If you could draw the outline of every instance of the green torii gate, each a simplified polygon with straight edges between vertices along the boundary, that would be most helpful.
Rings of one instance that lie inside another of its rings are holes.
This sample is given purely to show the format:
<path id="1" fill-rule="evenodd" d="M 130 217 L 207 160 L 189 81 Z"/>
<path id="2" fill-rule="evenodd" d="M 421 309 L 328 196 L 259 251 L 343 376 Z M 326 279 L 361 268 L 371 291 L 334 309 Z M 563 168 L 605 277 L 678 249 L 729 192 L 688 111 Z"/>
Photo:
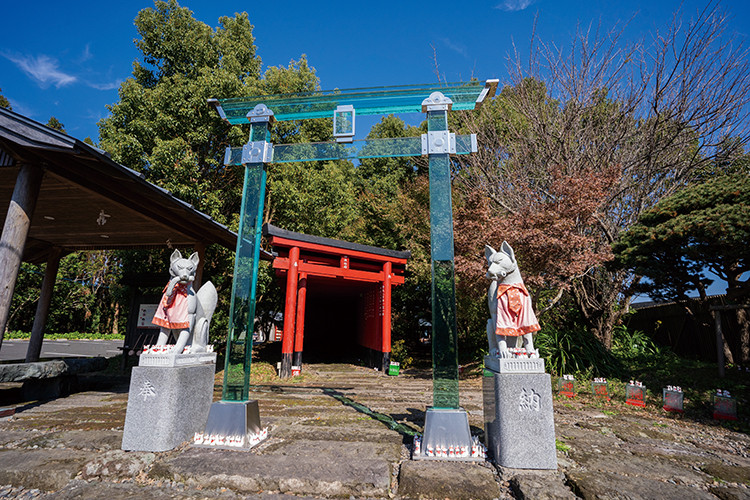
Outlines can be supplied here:
<path id="1" fill-rule="evenodd" d="M 449 154 L 469 154 L 477 151 L 476 135 L 457 136 L 448 131 L 447 115 L 448 111 L 477 109 L 486 98 L 494 96 L 499 80 L 477 82 L 391 87 L 208 100 L 224 120 L 233 125 L 251 123 L 249 142 L 241 148 L 227 148 L 224 165 L 245 165 L 245 175 L 236 254 L 222 397 L 222 402 L 239 402 L 248 401 L 260 242 L 266 182 L 265 164 L 273 163 L 390 157 L 429 156 L 429 168 L 432 284 L 433 410 L 459 411 L 457 342 L 450 165 Z M 419 137 L 372 139 L 353 141 L 356 115 L 380 115 L 421 112 L 427 113 L 428 133 Z M 270 127 L 274 121 L 300 120 L 333 117 L 335 142 L 277 145 L 270 144 Z M 291 359 L 282 359 L 282 376 L 291 374 Z M 425 434 L 427 445 L 430 416 L 428 411 Z M 443 426 L 443 420 L 433 425 Z"/>

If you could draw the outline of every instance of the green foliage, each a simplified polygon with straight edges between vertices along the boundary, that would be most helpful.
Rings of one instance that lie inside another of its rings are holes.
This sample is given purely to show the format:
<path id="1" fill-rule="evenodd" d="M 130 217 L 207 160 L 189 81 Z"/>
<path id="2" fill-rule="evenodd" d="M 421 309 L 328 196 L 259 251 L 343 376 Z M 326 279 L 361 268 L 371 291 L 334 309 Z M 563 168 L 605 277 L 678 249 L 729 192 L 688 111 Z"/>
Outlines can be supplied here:
<path id="1" fill-rule="evenodd" d="M 545 328 L 538 333 L 535 340 L 535 347 L 539 349 L 541 358 L 545 358 L 547 371 L 556 375 L 571 374 L 580 374 L 584 377 L 601 376 L 621 376 L 623 372 L 623 367 L 620 360 L 608 351 L 604 347 L 585 327 L 576 325 L 569 329 Z"/>
<path id="2" fill-rule="evenodd" d="M 318 80 L 304 55 L 287 66 L 270 67 L 261 75 L 261 61 L 256 52 L 253 29 L 246 12 L 219 18 L 218 27 L 213 28 L 194 18 L 191 11 L 170 0 L 155 2 L 154 7 L 141 10 L 134 21 L 139 37 L 134 43 L 143 56 L 134 63 L 132 76 L 120 85 L 118 102 L 108 107 L 111 115 L 99 122 L 100 147 L 111 153 L 114 160 L 144 174 L 147 180 L 163 188 L 235 231 L 238 227 L 244 172 L 242 167 L 224 167 L 223 162 L 225 147 L 243 145 L 248 138 L 249 126 L 228 126 L 207 104 L 208 98 L 227 98 L 284 92 L 309 92 L 318 89 Z M 311 191 L 325 192 L 336 187 L 333 180 L 347 183 L 344 165 L 326 166 L 309 171 L 298 165 L 269 172 L 269 184 L 283 185 L 278 189 L 272 189 L 267 202 L 268 212 L 276 223 L 286 228 L 288 221 L 308 220 L 322 203 L 312 199 Z M 220 344 L 228 329 L 228 313 L 234 261 L 233 250 L 214 246 L 207 247 L 203 278 L 213 282 L 219 294 L 219 303 L 211 324 L 212 341 Z M 272 142 L 285 142 L 326 140 L 331 135 L 329 120 L 278 123 L 272 133 Z M 119 252 L 123 272 L 165 272 L 171 248 L 159 251 Z M 332 235 L 346 225 L 346 201 L 336 197 L 340 191 L 333 191 L 327 201 L 332 207 L 314 230 Z M 272 272 L 261 271 L 259 297 L 270 297 L 266 289 L 272 282 Z M 307 188 L 292 177 L 297 173 L 312 184 Z M 300 199 L 305 203 L 293 207 L 293 201 Z"/>
<path id="3" fill-rule="evenodd" d="M 394 361 L 399 362 L 402 369 L 407 368 L 413 364 L 414 360 L 412 356 L 411 356 L 404 340 L 400 339 L 392 342 L 391 351 L 391 360 Z"/>
<path id="4" fill-rule="evenodd" d="M 125 328 L 126 317 L 120 311 L 127 310 L 128 298 L 127 291 L 118 284 L 121 270 L 120 262 L 114 252 L 104 251 L 95 252 L 78 252 L 61 258 L 45 331 L 53 333 L 82 331 L 103 334 L 111 333 L 122 334 Z M 45 267 L 23 262 L 19 275 L 8 322 L 8 329 L 31 332 Z"/>
<path id="5" fill-rule="evenodd" d="M 125 336 L 124 334 L 104 334 L 96 332 L 81 332 L 75 331 L 64 333 L 48 333 L 45 331 L 44 339 L 47 340 L 124 340 Z M 26 340 L 30 338 L 31 333 L 17 330 L 12 331 L 8 331 L 4 336 L 5 339 L 15 339 Z"/>
<path id="6" fill-rule="evenodd" d="M 692 185 L 661 201 L 651 209 L 643 213 L 638 223 L 624 234 L 613 248 L 617 255 L 617 264 L 645 277 L 650 281 L 638 284 L 638 290 L 647 292 L 653 298 L 665 300 L 678 300 L 687 298 L 689 291 L 697 290 L 705 298 L 705 290 L 712 282 L 704 272 L 709 269 L 729 282 L 728 294 L 734 298 L 747 297 L 750 290 L 747 280 L 741 281 L 742 274 L 750 269 L 750 263 L 747 245 L 750 240 L 750 179 L 745 173 L 718 176 L 700 184 Z"/>
<path id="7" fill-rule="evenodd" d="M 2 90 L 0 87 L 0 107 L 5 108 L 12 111 L 12 107 L 8 99 L 1 94 Z"/>
<path id="8" fill-rule="evenodd" d="M 357 204 L 358 199 L 354 184 L 354 167 L 348 162 L 340 161 L 310 164 L 304 163 L 295 163 L 274 165 L 269 169 L 268 182 L 270 213 L 269 218 L 271 222 L 288 230 L 330 238 L 356 239 L 356 235 L 350 229 L 355 225 L 358 218 Z"/>
<path id="9" fill-rule="evenodd" d="M 47 126 L 62 133 L 67 135 L 67 133 L 65 129 L 63 124 L 56 118 L 53 115 L 48 121 Z"/>
<path id="10" fill-rule="evenodd" d="M 613 329 L 612 348 L 612 353 L 623 358 L 630 358 L 642 356 L 650 356 L 655 357 L 666 353 L 667 350 L 658 346 L 651 338 L 642 331 L 638 330 L 631 330 L 623 325 L 618 325 Z"/>

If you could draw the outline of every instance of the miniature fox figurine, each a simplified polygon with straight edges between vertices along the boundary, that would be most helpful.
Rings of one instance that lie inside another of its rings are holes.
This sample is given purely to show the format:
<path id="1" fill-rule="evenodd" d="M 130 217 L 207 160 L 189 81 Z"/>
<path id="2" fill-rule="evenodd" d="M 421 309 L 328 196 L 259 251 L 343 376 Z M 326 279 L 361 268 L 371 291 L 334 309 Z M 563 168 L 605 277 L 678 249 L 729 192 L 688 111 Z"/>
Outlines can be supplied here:
<path id="1" fill-rule="evenodd" d="M 491 317 L 487 324 L 487 334 L 490 356 L 509 358 L 513 356 L 508 349 L 508 340 L 513 339 L 515 345 L 515 338 L 523 335 L 523 342 L 526 353 L 531 358 L 538 358 L 539 354 L 533 345 L 533 333 L 541 329 L 534 313 L 529 293 L 525 287 L 515 258 L 513 250 L 507 242 L 503 242 L 499 252 L 486 244 L 485 254 L 489 267 L 485 278 L 492 280 L 488 292 L 488 301 Z"/>
<path id="2" fill-rule="evenodd" d="M 205 283 L 196 294 L 193 285 L 199 260 L 198 253 L 194 253 L 187 259 L 183 258 L 179 250 L 175 250 L 170 258 L 170 273 L 172 277 L 164 289 L 162 298 L 153 319 L 152 323 L 161 327 L 157 345 L 166 345 L 172 330 L 179 330 L 174 351 L 179 354 L 189 345 L 191 352 L 205 352 L 208 339 L 208 328 L 218 300 L 216 289 L 210 281 Z"/>

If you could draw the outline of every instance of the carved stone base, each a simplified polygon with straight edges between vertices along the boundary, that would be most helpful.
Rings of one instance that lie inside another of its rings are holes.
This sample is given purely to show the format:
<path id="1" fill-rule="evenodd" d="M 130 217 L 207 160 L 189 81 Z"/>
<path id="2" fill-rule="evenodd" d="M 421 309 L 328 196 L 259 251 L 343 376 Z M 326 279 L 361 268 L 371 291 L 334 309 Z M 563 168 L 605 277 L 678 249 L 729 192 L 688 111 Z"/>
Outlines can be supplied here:
<path id="1" fill-rule="evenodd" d="M 503 374 L 508 373 L 545 373 L 544 358 L 531 359 L 527 358 L 499 358 L 492 356 L 484 356 L 484 363 L 486 368 L 495 372 Z"/>
<path id="2" fill-rule="evenodd" d="M 192 353 L 186 354 L 144 353 L 141 354 L 139 361 L 139 366 L 171 367 L 190 366 L 206 364 L 210 364 L 215 365 L 217 356 L 215 352 Z"/>
<path id="3" fill-rule="evenodd" d="M 494 373 L 483 378 L 483 395 L 486 444 L 489 451 L 494 455 L 496 463 L 503 467 L 522 469 L 557 469 L 552 399 L 551 380 L 549 374 L 508 374 Z"/>
<path id="4" fill-rule="evenodd" d="M 205 427 L 211 405 L 213 392 L 215 368 L 214 363 L 200 365 L 168 368 L 141 366 L 132 368 L 130 389 L 122 445 L 122 450 L 159 452 L 171 450 L 186 441 L 192 441 L 196 432 L 202 432 Z"/>

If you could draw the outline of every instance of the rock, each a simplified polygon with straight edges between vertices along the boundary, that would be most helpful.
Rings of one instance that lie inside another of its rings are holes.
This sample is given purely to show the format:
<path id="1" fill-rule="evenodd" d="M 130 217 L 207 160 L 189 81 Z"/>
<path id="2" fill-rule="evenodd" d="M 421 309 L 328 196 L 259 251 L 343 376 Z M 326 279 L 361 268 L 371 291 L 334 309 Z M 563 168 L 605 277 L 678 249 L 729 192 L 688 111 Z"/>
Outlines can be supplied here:
<path id="1" fill-rule="evenodd" d="M 699 489 L 667 482 L 663 482 L 647 478 L 600 472 L 588 472 L 584 473 L 574 472 L 568 474 L 568 484 L 576 495 L 586 500 L 600 500 L 605 499 L 616 500 L 716 500 L 714 496 L 707 492 Z"/>
<path id="2" fill-rule="evenodd" d="M 374 443 L 358 441 L 350 442 L 310 440 L 284 441 L 271 445 L 263 450 L 264 454 L 277 455 L 284 455 L 292 457 L 315 457 L 319 459 L 338 458 L 348 458 L 357 459 L 363 457 L 386 460 L 392 462 L 396 462 L 400 459 L 401 449 L 401 444 L 389 443 Z"/>
<path id="3" fill-rule="evenodd" d="M 402 463 L 399 476 L 399 488 L 398 492 L 400 496 L 417 498 L 421 497 L 457 500 L 491 500 L 500 497 L 500 489 L 491 470 L 476 464 L 457 462 L 429 461 L 408 461 Z"/>
<path id="4" fill-rule="evenodd" d="M 262 490 L 275 490 L 285 493 L 331 496 L 387 496 L 390 488 L 390 465 L 389 461 L 364 458 L 353 459 L 345 458 L 294 457 L 279 455 L 258 455 L 246 452 L 201 448 L 191 448 L 166 464 L 176 479 L 205 488 L 225 487 L 244 492 L 256 492 Z"/>
<path id="5" fill-rule="evenodd" d="M 315 440 L 357 442 L 379 443 L 383 444 L 390 443 L 399 445 L 403 442 L 403 437 L 395 431 L 384 429 L 364 429 L 360 427 L 348 427 L 344 426 L 336 427 L 311 427 L 280 425 L 274 429 L 273 436 L 277 438 L 291 440 Z"/>
<path id="6" fill-rule="evenodd" d="M 711 476 L 715 477 L 727 482 L 734 483 L 741 483 L 750 484 L 750 468 L 739 466 L 733 466 L 721 464 L 710 464 L 702 467 L 702 470 Z"/>
<path id="7" fill-rule="evenodd" d="M 537 475 L 530 474 L 526 475 L 520 475 L 511 479 L 510 484 L 515 496 L 519 500 L 576 500 L 576 496 L 563 482 L 559 476 L 545 475 Z"/>
<path id="8" fill-rule="evenodd" d="M 62 489 L 83 468 L 84 464 L 94 458 L 94 454 L 72 450 L 44 449 L 42 450 L 6 450 L 0 451 L 0 484 L 20 485 L 29 488 L 36 488 L 46 491 Z"/>
<path id="9" fill-rule="evenodd" d="M 687 464 L 677 463 L 658 456 L 639 456 L 622 453 L 601 453 L 586 455 L 574 455 L 575 459 L 588 470 L 608 472 L 630 476 L 638 476 L 657 480 L 662 479 L 671 479 L 683 484 L 693 484 L 709 482 L 709 478 L 705 475 L 695 471 Z"/>
<path id="10" fill-rule="evenodd" d="M 112 450 L 98 455 L 97 457 L 85 464 L 81 473 L 81 477 L 86 480 L 118 480 L 135 477 L 149 465 L 154 461 L 155 457 L 154 453 L 140 453 L 136 452 L 128 453 L 118 450 Z"/>
<path id="11" fill-rule="evenodd" d="M 108 365 L 108 359 L 101 357 L 89 358 L 57 360 L 43 362 L 10 364 L 0 365 L 0 382 L 19 382 L 34 379 L 44 379 L 56 377 L 64 375 L 73 375 L 90 372 L 104 370 Z"/>
<path id="12" fill-rule="evenodd" d="M 23 442 L 18 446 L 28 448 L 36 446 L 40 448 L 54 448 L 61 447 L 85 450 L 118 450 L 122 441 L 122 431 L 108 431 L 106 430 L 94 432 L 77 430 L 73 431 L 54 432 L 41 435 Z"/>
<path id="13" fill-rule="evenodd" d="M 734 487 L 711 487 L 709 491 L 721 500 L 750 500 L 750 492 L 746 489 Z"/>

